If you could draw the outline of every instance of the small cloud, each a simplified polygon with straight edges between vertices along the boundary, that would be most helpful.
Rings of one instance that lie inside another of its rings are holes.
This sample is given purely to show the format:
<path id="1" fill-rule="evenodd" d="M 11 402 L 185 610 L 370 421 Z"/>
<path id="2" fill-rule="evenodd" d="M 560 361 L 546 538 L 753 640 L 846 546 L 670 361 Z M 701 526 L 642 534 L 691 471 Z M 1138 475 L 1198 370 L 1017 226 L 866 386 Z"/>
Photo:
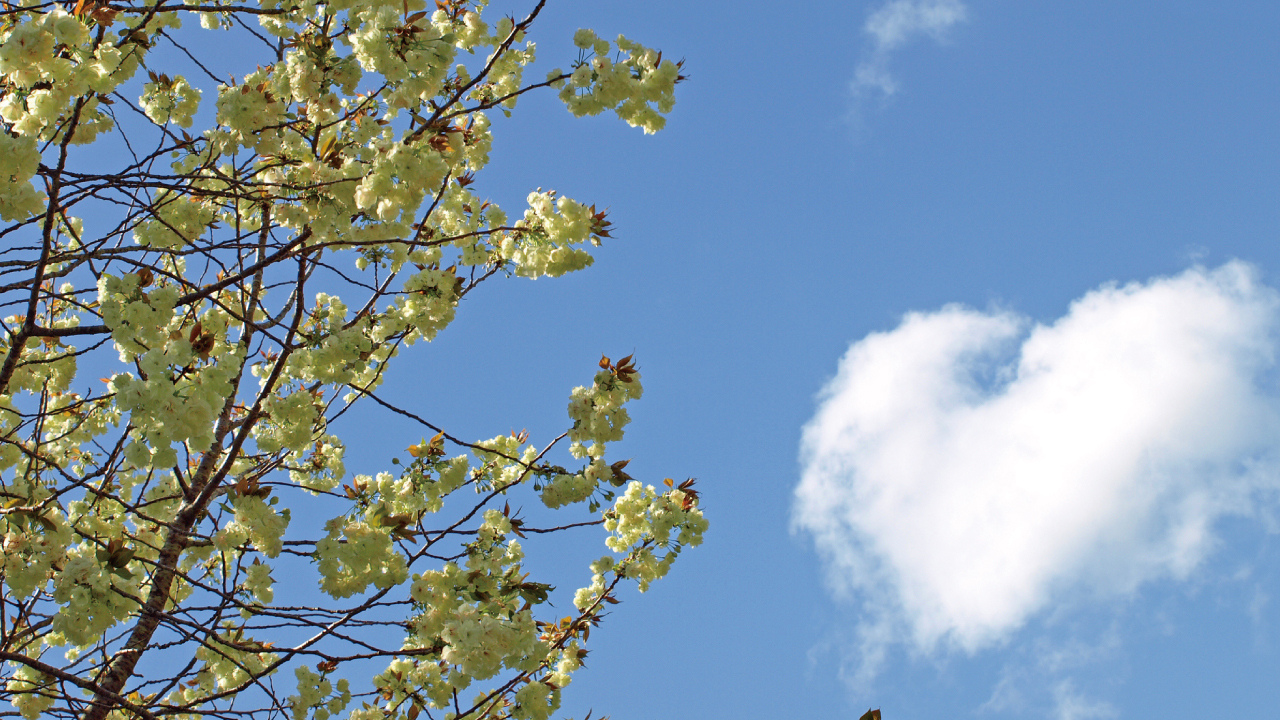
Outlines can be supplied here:
<path id="1" fill-rule="evenodd" d="M 1172 277 L 1091 291 L 1073 303 L 1065 316 L 1046 326 L 1006 312 L 982 312 L 953 305 L 932 313 L 910 313 L 895 330 L 871 334 L 850 347 L 803 433 L 801 478 L 794 507 L 794 526 L 813 535 L 834 587 L 862 604 L 857 632 L 873 673 L 877 646 L 904 642 L 923 652 L 949 647 L 971 652 L 1002 643 L 1034 616 L 1125 595 L 1151 579 L 1185 578 L 1217 546 L 1213 525 L 1222 516 L 1263 511 L 1274 501 L 1280 440 L 1280 402 L 1263 384 L 1274 383 L 1276 334 L 1280 327 L 1280 295 L 1257 281 L 1253 268 L 1235 261 L 1213 271 L 1197 268 Z M 1062 691 L 1061 717 L 1101 717 L 1067 688 Z"/>
<path id="2" fill-rule="evenodd" d="M 1100 701 L 1092 701 L 1077 691 L 1073 683 L 1069 680 L 1064 680 L 1056 686 L 1054 693 L 1055 705 L 1055 717 L 1059 720 L 1097 720 L 1117 717 L 1118 712 L 1111 704 Z"/>
<path id="3" fill-rule="evenodd" d="M 1210 250 L 1205 246 L 1197 244 L 1189 244 L 1184 249 L 1182 254 L 1185 260 L 1190 264 L 1202 264 L 1206 261 L 1210 254 Z"/>
<path id="4" fill-rule="evenodd" d="M 1074 638 L 1061 645 L 1046 637 L 1013 649 L 1000 672 L 999 678 L 987 701 L 977 708 L 975 714 L 984 717 L 994 714 L 1024 717 L 1069 718 L 1108 717 L 1115 712 L 1110 704 L 1089 698 L 1079 691 L 1073 676 L 1079 670 L 1092 668 L 1109 661 L 1113 662 L 1119 651 L 1119 638 L 1114 623 L 1090 643 Z"/>
<path id="5" fill-rule="evenodd" d="M 940 42 L 950 27 L 966 19 L 967 9 L 959 0 L 893 0 L 869 15 L 863 30 L 871 38 L 871 47 L 866 57 L 856 68 L 853 86 L 855 92 L 877 89 L 887 96 L 897 92 L 897 84 L 887 70 L 891 54 L 918 36 L 926 36 Z"/>
<path id="6" fill-rule="evenodd" d="M 1255 646 L 1262 647 L 1267 646 L 1269 609 L 1271 596 L 1260 583 L 1255 583 L 1248 608 L 1249 615 L 1254 629 L 1253 635 Z"/>
<path id="7" fill-rule="evenodd" d="M 991 713 L 1020 712 L 1026 708 L 1026 702 L 1023 693 L 1019 687 L 1019 679 L 1015 670 L 1007 666 L 1002 670 L 1000 679 L 995 686 L 989 699 L 976 710 L 979 715 L 987 715 Z"/>

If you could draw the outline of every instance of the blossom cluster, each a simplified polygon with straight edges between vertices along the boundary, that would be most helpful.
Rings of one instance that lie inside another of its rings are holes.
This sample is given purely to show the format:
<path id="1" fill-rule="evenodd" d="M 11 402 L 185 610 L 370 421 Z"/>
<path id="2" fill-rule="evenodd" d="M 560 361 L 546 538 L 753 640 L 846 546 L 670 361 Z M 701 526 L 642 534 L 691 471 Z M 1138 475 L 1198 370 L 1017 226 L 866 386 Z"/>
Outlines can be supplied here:
<path id="1" fill-rule="evenodd" d="M 572 391 L 567 411 L 574 425 L 569 433 L 575 455 L 602 456 L 604 444 L 622 439 L 625 427 L 631 421 L 624 404 L 629 401 L 640 398 L 643 392 L 639 373 L 633 373 L 627 379 L 607 369 L 597 373 L 590 388 L 579 386 Z"/>
<path id="2" fill-rule="evenodd" d="M 30 666 L 23 665 L 18 667 L 13 676 L 6 684 L 6 689 L 14 695 L 13 704 L 24 720 L 36 720 L 43 716 L 44 712 L 53 706 L 56 696 L 54 689 L 54 680 Z"/>
<path id="3" fill-rule="evenodd" d="M 610 551 L 624 555 L 620 560 L 607 554 L 591 564 L 592 583 L 574 593 L 574 605 L 581 609 L 596 607 L 609 588 L 608 574 L 637 581 L 640 591 L 645 592 L 652 582 L 665 576 L 684 547 L 700 546 L 709 524 L 697 504 L 697 497 L 692 493 L 675 487 L 665 493 L 658 493 L 653 487 L 631 482 L 624 493 L 609 510 L 604 511 L 605 527 L 611 534 L 605 542 Z"/>
<path id="4" fill-rule="evenodd" d="M 12 89 L 0 101 L 0 116 L 16 135 L 51 141 L 70 130 L 72 143 L 81 144 L 93 142 L 101 132 L 111 130 L 115 123 L 101 108 L 99 97 L 112 91 L 131 77 L 138 67 L 141 54 L 137 45 L 112 39 L 95 40 L 84 20 L 55 5 L 49 12 L 24 12 L 0 29 L 0 74 Z"/>
<path id="5" fill-rule="evenodd" d="M 12 136 L 6 133 L 0 133 L 0 177 L 6 181 L 0 184 L 0 219 L 7 221 L 24 219 L 29 216 L 37 214 L 44 208 L 45 194 L 36 190 L 31 182 L 38 170 L 41 158 L 37 148 L 35 138 L 28 136 Z"/>
<path id="6" fill-rule="evenodd" d="M 300 665 L 294 670 L 297 681 L 298 694 L 289 697 L 293 720 L 306 720 L 309 716 L 315 720 L 326 720 L 331 716 L 342 712 L 351 701 L 350 682 L 345 678 L 338 679 L 336 685 L 326 677 L 313 671 L 306 665 Z"/>
<path id="7" fill-rule="evenodd" d="M 569 198 L 563 197 L 556 198 L 554 192 L 533 192 L 528 197 L 529 208 L 525 212 L 523 219 L 517 223 L 517 232 L 507 236 L 503 244 L 503 252 L 516 266 L 516 275 L 534 278 L 545 276 L 555 277 L 590 266 L 594 262 L 590 252 L 578 246 L 591 239 L 594 223 L 593 209 Z"/>
<path id="8" fill-rule="evenodd" d="M 255 640 L 229 620 L 222 624 L 221 632 L 211 632 L 195 654 L 196 659 L 203 663 L 204 669 L 197 677 L 197 681 L 210 684 L 212 689 L 223 691 L 239 689 L 255 678 L 263 675 L 266 668 L 274 664 L 278 658 L 277 654 L 269 651 L 270 644 Z"/>
<path id="9" fill-rule="evenodd" d="M 488 510 L 475 542 L 470 545 L 464 567 L 450 562 L 443 569 L 415 575 L 409 595 L 420 611 L 409 623 L 412 633 L 405 643 L 410 647 L 436 649 L 440 661 L 396 659 L 375 681 L 375 686 L 385 690 L 393 703 L 420 687 L 434 707 L 447 707 L 456 691 L 467 689 L 474 681 L 492 678 L 506 667 L 528 675 L 551 667 L 544 687 L 549 691 L 534 702 L 527 696 L 516 695 L 512 716 L 520 718 L 544 717 L 559 704 L 559 691 L 551 692 L 551 684 L 558 688 L 569 684 L 570 665 L 557 669 L 558 650 L 533 618 L 531 607 L 546 601 L 548 586 L 528 582 L 520 567 L 525 554 L 519 542 L 506 536 L 513 530 L 507 515 L 494 509 Z"/>
<path id="10" fill-rule="evenodd" d="M 191 127 L 195 113 L 198 109 L 202 93 L 199 89 L 190 85 L 186 78 L 179 76 L 171 79 L 166 76 L 156 76 L 152 82 L 146 84 L 142 95 L 139 99 L 140 104 L 149 119 L 158 124 L 174 123 L 181 127 Z"/>
<path id="11" fill-rule="evenodd" d="M 97 557 L 97 548 L 88 543 L 81 543 L 68 550 L 63 561 L 64 565 L 54 583 L 53 598 L 61 607 L 53 619 L 51 630 L 67 642 L 78 648 L 90 647 L 101 635 L 136 609 L 137 603 L 132 599 L 139 596 L 139 580 L 131 573 L 118 573 Z"/>
<path id="12" fill-rule="evenodd" d="M 152 216 L 143 220 L 133 230 L 134 239 L 140 245 L 154 248 L 180 250 L 194 243 L 215 221 L 216 207 L 206 200 L 171 192 L 160 192 L 153 203 L 155 210 Z"/>
<path id="13" fill-rule="evenodd" d="M 67 546 L 72 542 L 71 528 L 59 510 L 51 509 L 40 513 L 12 513 L 4 516 L 0 523 L 4 530 L 0 546 L 3 553 L 3 577 L 13 598 L 19 601 L 25 601 L 45 586 L 52 573 L 53 565 L 63 565 Z M 26 489 L 34 495 L 30 499 L 30 506 L 39 507 L 49 494 L 47 489 L 29 485 Z M 46 525 L 41 533 L 31 532 L 31 523 Z"/>
<path id="14" fill-rule="evenodd" d="M 327 535 L 316 544 L 315 555 L 320 576 L 320 589 L 336 598 L 344 598 L 363 592 L 371 585 L 381 590 L 405 582 L 408 576 L 405 557 L 393 548 L 390 529 L 376 526 L 364 521 L 345 521 L 339 517 L 326 522 Z"/>
<path id="15" fill-rule="evenodd" d="M 646 589 L 707 527 L 692 492 L 628 486 L 625 463 L 604 459 L 630 420 L 624 405 L 643 393 L 635 368 L 604 364 L 591 385 L 571 391 L 566 462 L 563 445 L 535 446 L 523 431 L 466 443 L 442 432 L 411 447 L 397 471 L 349 475 L 340 418 L 357 402 L 375 400 L 393 359 L 445 333 L 472 292 L 491 277 L 551 278 L 588 267 L 611 225 L 594 205 L 539 188 L 517 210 L 488 200 L 477 177 L 491 161 L 495 111 L 510 117 L 526 91 L 554 88 L 575 116 L 608 111 L 651 134 L 672 108 L 680 65 L 620 35 L 613 44 L 584 29 L 573 36 L 579 59 L 541 83 L 524 78 L 539 49 L 526 36 L 535 16 L 486 21 L 487 0 L 220 0 L 181 9 L 151 0 L 9 3 L 0 24 L 0 214 L 15 242 L 5 268 L 29 268 L 30 278 L 9 285 L 0 356 L 0 576 L 12 659 L 0 666 L 0 693 L 25 718 L 84 711 L 93 718 L 161 711 L 182 720 L 229 712 L 254 717 L 413 718 L 427 708 L 479 717 L 545 720 L 557 710 L 616 583 L 632 578 Z M 526 571 L 524 533 L 563 532 L 532 528 L 506 502 L 531 487 L 548 510 L 585 502 L 607 530 L 611 555 L 592 564 L 592 586 L 575 596 L 578 614 L 550 623 L 541 616 L 556 589 Z M 252 71 L 201 84 L 218 69 L 177 31 L 190 11 L 206 30 L 269 38 L 272 49 Z M 33 668 L 56 659 L 71 674 L 90 666 L 102 690 L 93 701 L 65 695 L 75 684 Z M 189 55 L 200 72 L 161 73 L 170 45 Z M 132 663 L 140 656 L 171 673 L 164 681 L 143 678 Z M 378 663 L 378 674 L 357 679 L 342 657 Z M 293 672 L 297 689 L 276 694 L 277 671 Z M 103 154 L 74 148 L 106 138 L 119 146 Z M 288 646 L 296 628 L 316 629 L 315 639 Z M 404 635 L 402 644 L 380 645 L 385 628 Z M 103 166 L 115 155 L 129 155 L 117 173 Z M 308 583 L 295 582 L 300 567 L 313 570 Z M 331 607 L 311 607 L 317 591 Z"/>
<path id="16" fill-rule="evenodd" d="M 560 97 L 576 116 L 595 115 L 611 109 L 623 120 L 634 127 L 642 127 L 647 134 L 657 132 L 665 126 L 665 116 L 674 106 L 674 85 L 681 80 L 679 63 L 662 59 L 661 53 L 619 35 L 613 44 L 601 38 L 591 29 L 579 29 L 573 38 L 576 46 L 590 55 L 577 63 L 560 89 Z M 557 69 L 548 74 L 549 79 L 563 77 L 564 71 Z M 611 52 L 616 52 L 618 58 L 610 59 Z"/>
<path id="17" fill-rule="evenodd" d="M 270 558 L 278 556 L 282 547 L 282 540 L 290 519 L 290 511 L 287 507 L 280 513 L 260 495 L 239 495 L 232 500 L 234 519 L 225 525 L 213 538 L 214 546 L 225 553 L 248 541 L 260 552 Z M 255 594 L 263 594 L 270 589 L 261 573 L 269 573 L 269 566 L 255 575 L 251 569 L 249 581 Z"/>
<path id="18" fill-rule="evenodd" d="M 126 412 L 141 437 L 128 444 L 125 457 L 138 469 L 153 464 L 166 468 L 177 462 L 173 443 L 186 443 L 191 450 L 206 451 L 213 443 L 214 420 L 227 397 L 234 391 L 232 381 L 242 349 L 239 345 L 222 345 L 228 323 L 225 314 L 210 312 L 198 320 L 199 331 L 183 332 L 184 318 L 174 312 L 179 293 L 175 285 L 163 285 L 147 292 L 138 274 L 128 273 L 121 277 L 103 275 L 98 284 L 99 303 L 104 323 L 110 330 L 122 361 L 134 361 L 139 373 L 121 372 L 110 378 L 108 386 L 119 409 Z M 222 350 L 223 361 L 196 366 L 201 357 Z"/>

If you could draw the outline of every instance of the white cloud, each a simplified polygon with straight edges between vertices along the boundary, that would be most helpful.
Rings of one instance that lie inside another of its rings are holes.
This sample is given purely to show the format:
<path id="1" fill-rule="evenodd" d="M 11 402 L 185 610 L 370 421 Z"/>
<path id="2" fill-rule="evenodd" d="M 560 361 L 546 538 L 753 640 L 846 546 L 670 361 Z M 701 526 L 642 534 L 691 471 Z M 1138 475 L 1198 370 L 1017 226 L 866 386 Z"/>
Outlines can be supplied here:
<path id="1" fill-rule="evenodd" d="M 864 32 L 870 37 L 871 47 L 866 57 L 856 68 L 853 87 L 856 92 L 876 88 L 888 96 L 897 92 L 897 85 L 888 71 L 888 64 L 891 54 L 912 39 L 924 35 L 940 41 L 948 29 L 966 18 L 967 8 L 958 0 L 892 0 L 869 16 L 864 26 Z"/>
<path id="2" fill-rule="evenodd" d="M 1108 703 L 1099 701 L 1091 701 L 1076 690 L 1073 683 L 1067 679 L 1057 685 L 1054 690 L 1055 708 L 1055 717 L 1059 720 L 1090 720 L 1116 717 L 1118 713 L 1114 707 Z"/>
<path id="3" fill-rule="evenodd" d="M 1002 641 L 1034 615 L 1072 603 L 1124 595 L 1149 579 L 1186 576 L 1214 548 L 1213 524 L 1224 514 L 1248 513 L 1260 492 L 1273 493 L 1280 424 L 1268 374 L 1274 367 L 1280 296 L 1258 282 L 1250 266 L 1235 262 L 1214 270 L 1196 269 L 1143 284 L 1101 287 L 1074 302 L 1064 317 L 1046 326 L 1013 315 L 948 306 L 937 312 L 908 314 L 896 330 L 872 334 L 851 346 L 804 431 L 794 524 L 813 535 L 836 587 L 862 600 L 865 612 L 859 635 L 873 643 L 909 640 L 921 651 L 944 645 L 974 651 Z M 1087 717 L 1066 692 L 1064 717 Z"/>

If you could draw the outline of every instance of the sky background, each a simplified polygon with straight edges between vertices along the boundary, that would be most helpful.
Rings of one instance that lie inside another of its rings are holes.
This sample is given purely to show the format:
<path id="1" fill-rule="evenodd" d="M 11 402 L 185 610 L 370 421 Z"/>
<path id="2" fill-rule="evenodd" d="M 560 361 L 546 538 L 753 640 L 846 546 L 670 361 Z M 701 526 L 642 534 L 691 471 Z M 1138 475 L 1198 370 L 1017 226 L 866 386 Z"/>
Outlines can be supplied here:
<path id="1" fill-rule="evenodd" d="M 648 482 L 697 476 L 711 533 L 644 597 L 633 592 L 592 639 L 592 656 L 567 693 L 565 714 L 604 713 L 616 719 L 850 717 L 879 706 L 888 720 L 942 718 L 1269 717 L 1280 703 L 1280 614 L 1274 350 L 1280 266 L 1280 5 L 1273 2 L 1012 2 L 937 0 L 814 3 L 551 1 L 534 32 L 542 68 L 570 65 L 574 28 L 626 35 L 688 62 L 667 130 L 649 137 L 609 117 L 575 120 L 549 95 L 531 97 L 496 128 L 492 163 L 475 188 L 513 209 L 537 186 L 608 207 L 618 230 L 591 270 L 561 279 L 496 283 L 463 305 L 456 324 L 394 371 L 387 390 L 460 436 L 486 437 L 523 426 L 547 439 L 563 427 L 569 388 L 588 381 L 598 356 L 636 353 L 646 389 L 619 455 L 635 458 L 627 471 Z M 370 423 L 365 459 L 352 452 L 352 472 L 381 471 L 387 442 L 402 449 L 421 434 L 386 417 Z M 573 574 L 604 548 L 547 547 Z M 523 14 L 528 3 L 497 3 L 493 10 Z"/>

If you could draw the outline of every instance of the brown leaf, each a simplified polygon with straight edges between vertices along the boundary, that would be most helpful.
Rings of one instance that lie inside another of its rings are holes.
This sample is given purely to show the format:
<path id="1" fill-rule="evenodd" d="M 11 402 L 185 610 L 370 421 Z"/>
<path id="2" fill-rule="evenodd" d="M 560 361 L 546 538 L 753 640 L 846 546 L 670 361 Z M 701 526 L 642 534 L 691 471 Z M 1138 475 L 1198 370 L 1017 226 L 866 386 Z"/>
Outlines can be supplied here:
<path id="1" fill-rule="evenodd" d="M 881 720 L 881 713 L 880 709 L 870 709 L 860 717 L 859 720 Z"/>
<path id="2" fill-rule="evenodd" d="M 216 342 L 215 336 L 211 333 L 203 333 L 192 344 L 193 351 L 197 353 L 203 360 L 208 360 L 211 352 Z"/>
<path id="3" fill-rule="evenodd" d="M 629 463 L 629 459 L 616 462 L 610 465 L 613 477 L 612 484 L 619 487 L 628 481 L 634 478 L 623 470 Z"/>
<path id="4" fill-rule="evenodd" d="M 428 455 L 442 456 L 446 453 L 443 448 L 444 444 L 444 434 L 442 430 L 430 440 L 428 444 L 427 451 Z"/>

